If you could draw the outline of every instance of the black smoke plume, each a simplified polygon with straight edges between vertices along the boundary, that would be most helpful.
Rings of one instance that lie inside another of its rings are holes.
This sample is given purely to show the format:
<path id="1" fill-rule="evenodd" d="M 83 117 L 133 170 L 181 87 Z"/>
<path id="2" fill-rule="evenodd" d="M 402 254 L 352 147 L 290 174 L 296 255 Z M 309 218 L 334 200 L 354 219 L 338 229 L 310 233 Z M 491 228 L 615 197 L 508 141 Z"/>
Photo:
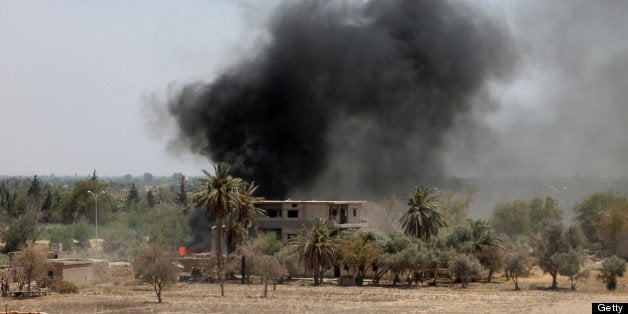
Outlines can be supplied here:
<path id="1" fill-rule="evenodd" d="M 233 175 L 257 182 L 261 186 L 259 194 L 271 198 L 282 198 L 306 191 L 335 191 L 336 196 L 372 193 L 385 193 L 401 183 L 416 184 L 420 178 L 443 175 L 441 156 L 444 138 L 460 119 L 479 109 L 474 104 L 490 80 L 504 76 L 511 71 L 514 58 L 509 36 L 502 26 L 474 8 L 458 2 L 401 0 L 397 1 L 344 2 L 322 1 L 288 2 L 277 9 L 269 27 L 269 39 L 252 58 L 245 59 L 210 83 L 194 83 L 183 87 L 169 103 L 169 110 L 180 129 L 176 141 L 188 143 L 192 151 L 206 156 L 213 161 L 225 161 L 233 164 Z"/>

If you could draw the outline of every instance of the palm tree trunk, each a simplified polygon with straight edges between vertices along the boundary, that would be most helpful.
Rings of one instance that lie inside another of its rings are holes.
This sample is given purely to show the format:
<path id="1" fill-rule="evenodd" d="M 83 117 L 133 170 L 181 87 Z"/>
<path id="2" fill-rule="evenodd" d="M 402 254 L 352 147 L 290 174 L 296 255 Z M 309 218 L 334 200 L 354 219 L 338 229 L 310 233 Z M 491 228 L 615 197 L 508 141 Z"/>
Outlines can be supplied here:
<path id="1" fill-rule="evenodd" d="M 217 219 L 218 225 L 217 224 L 216 239 L 216 250 L 217 262 L 220 267 L 222 264 L 222 217 L 221 217 Z"/>
<path id="2" fill-rule="evenodd" d="M 319 268 L 320 268 L 318 260 L 315 261 L 314 274 L 314 283 L 315 285 L 319 284 L 318 280 L 319 274 Z"/>

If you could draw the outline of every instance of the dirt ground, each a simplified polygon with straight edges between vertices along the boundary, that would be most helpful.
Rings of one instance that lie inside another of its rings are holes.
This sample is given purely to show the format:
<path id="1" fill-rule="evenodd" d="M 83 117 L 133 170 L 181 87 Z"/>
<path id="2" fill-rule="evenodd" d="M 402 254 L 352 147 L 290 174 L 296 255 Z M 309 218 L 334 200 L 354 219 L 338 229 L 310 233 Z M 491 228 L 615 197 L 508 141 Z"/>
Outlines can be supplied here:
<path id="1" fill-rule="evenodd" d="M 152 286 L 131 284 L 125 285 L 102 285 L 83 288 L 78 294 L 70 295 L 53 294 L 48 296 L 23 300 L 1 299 L 1 311 L 43 311 L 49 313 L 215 313 L 238 312 L 345 312 L 366 313 L 393 312 L 398 313 L 431 312 L 475 312 L 590 313 L 592 302 L 628 302 L 628 278 L 620 278 L 617 291 L 608 293 L 603 283 L 592 274 L 591 278 L 577 283 L 577 291 L 570 291 L 567 278 L 559 277 L 560 291 L 550 291 L 546 289 L 551 283 L 551 277 L 539 273 L 520 280 L 521 291 L 513 291 L 513 284 L 500 277 L 492 283 L 478 282 L 463 290 L 458 284 L 451 288 L 444 281 L 435 287 L 382 286 L 342 287 L 329 283 L 318 286 L 310 286 L 307 280 L 298 280 L 277 286 L 277 291 L 270 290 L 267 298 L 261 298 L 263 287 L 260 283 L 245 285 L 230 283 L 225 286 L 225 297 L 220 297 L 219 284 L 194 284 L 178 283 L 163 291 L 163 303 L 158 305 Z"/>

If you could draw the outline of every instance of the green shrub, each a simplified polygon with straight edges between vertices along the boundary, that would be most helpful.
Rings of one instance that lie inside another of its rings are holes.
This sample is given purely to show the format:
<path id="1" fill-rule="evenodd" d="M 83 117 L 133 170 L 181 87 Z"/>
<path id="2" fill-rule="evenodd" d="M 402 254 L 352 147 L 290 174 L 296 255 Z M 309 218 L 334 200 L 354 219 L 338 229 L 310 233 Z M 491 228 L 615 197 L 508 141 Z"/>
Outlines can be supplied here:
<path id="1" fill-rule="evenodd" d="M 72 249 L 74 236 L 74 232 L 71 227 L 67 226 L 59 226 L 57 227 L 51 227 L 48 231 L 50 238 L 51 243 L 61 243 L 64 251 L 69 251 Z"/>
<path id="2" fill-rule="evenodd" d="M 527 261 L 528 257 L 524 250 L 520 250 L 513 253 L 508 254 L 505 259 L 505 263 L 504 267 L 508 275 L 512 280 L 515 286 L 515 290 L 519 290 L 518 280 L 519 276 L 526 275 L 527 271 Z"/>
<path id="3" fill-rule="evenodd" d="M 463 288 L 467 287 L 470 280 L 474 277 L 479 276 L 481 270 L 481 266 L 477 258 L 468 256 L 464 254 L 459 254 L 461 255 L 456 256 L 450 264 L 450 269 L 455 275 L 457 279 L 460 279 Z"/>
<path id="4" fill-rule="evenodd" d="M 29 240 L 36 241 L 39 233 L 39 229 L 37 226 L 34 216 L 30 214 L 24 214 L 19 217 L 12 220 L 10 224 L 4 229 L 0 230 L 1 235 L 5 240 L 5 245 L 4 252 L 7 253 L 16 251 Z"/>
<path id="5" fill-rule="evenodd" d="M 90 243 L 89 244 L 89 239 L 92 234 L 93 229 L 88 223 L 85 219 L 81 219 L 81 220 L 72 224 L 73 233 L 74 239 L 78 241 L 78 246 L 81 248 L 85 248 L 89 247 Z"/>
<path id="6" fill-rule="evenodd" d="M 103 243 L 103 250 L 109 259 L 115 261 L 132 261 L 140 245 L 136 232 L 125 224 L 118 222 L 112 222 L 104 228 L 102 233 Z"/>
<path id="7" fill-rule="evenodd" d="M 617 280 L 616 282 L 617 277 L 623 277 L 623 275 L 626 270 L 626 261 L 623 259 L 615 255 L 607 258 L 602 261 L 602 266 L 601 273 L 599 277 L 603 279 L 607 284 L 607 290 L 616 290 Z"/>

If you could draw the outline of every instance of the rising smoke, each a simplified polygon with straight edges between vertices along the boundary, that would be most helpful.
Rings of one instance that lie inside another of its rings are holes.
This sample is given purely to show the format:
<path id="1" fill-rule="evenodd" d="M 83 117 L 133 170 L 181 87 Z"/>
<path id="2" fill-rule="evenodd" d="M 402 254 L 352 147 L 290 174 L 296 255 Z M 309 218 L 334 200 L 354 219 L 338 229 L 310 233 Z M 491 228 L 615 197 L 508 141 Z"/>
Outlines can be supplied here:
<path id="1" fill-rule="evenodd" d="M 520 56 L 516 78 L 492 91 L 502 108 L 488 121 L 489 129 L 474 142 L 479 149 L 471 156 L 475 171 L 466 171 L 459 160 L 448 165 L 448 169 L 461 176 L 573 177 L 578 174 L 587 177 L 615 177 L 628 175 L 628 119 L 628 107 L 626 101 L 628 94 L 628 41 L 624 40 L 628 33 L 628 1 L 596 1 L 575 0 L 563 2 L 498 1 L 509 14 L 508 21 Z M 462 157 L 462 153 L 451 155 Z"/>
<path id="2" fill-rule="evenodd" d="M 510 37 L 505 27 L 471 6 L 458 2 L 401 0 L 356 2 L 316 1 L 288 2 L 277 9 L 269 27 L 269 40 L 259 48 L 254 57 L 246 58 L 211 82 L 198 82 L 182 87 L 169 102 L 169 111 L 176 121 L 179 133 L 173 141 L 186 144 L 191 151 L 206 156 L 213 161 L 225 161 L 233 164 L 233 175 L 254 181 L 261 186 L 259 194 L 269 198 L 283 198 L 295 195 L 316 197 L 366 195 L 383 195 L 401 186 L 406 190 L 423 178 L 443 175 L 443 147 L 447 136 L 462 123 L 470 133 L 479 128 L 475 116 L 491 107 L 477 104 L 489 104 L 487 82 L 509 76 L 516 58 Z M 473 141 L 473 136 L 465 136 L 466 140 Z"/>

